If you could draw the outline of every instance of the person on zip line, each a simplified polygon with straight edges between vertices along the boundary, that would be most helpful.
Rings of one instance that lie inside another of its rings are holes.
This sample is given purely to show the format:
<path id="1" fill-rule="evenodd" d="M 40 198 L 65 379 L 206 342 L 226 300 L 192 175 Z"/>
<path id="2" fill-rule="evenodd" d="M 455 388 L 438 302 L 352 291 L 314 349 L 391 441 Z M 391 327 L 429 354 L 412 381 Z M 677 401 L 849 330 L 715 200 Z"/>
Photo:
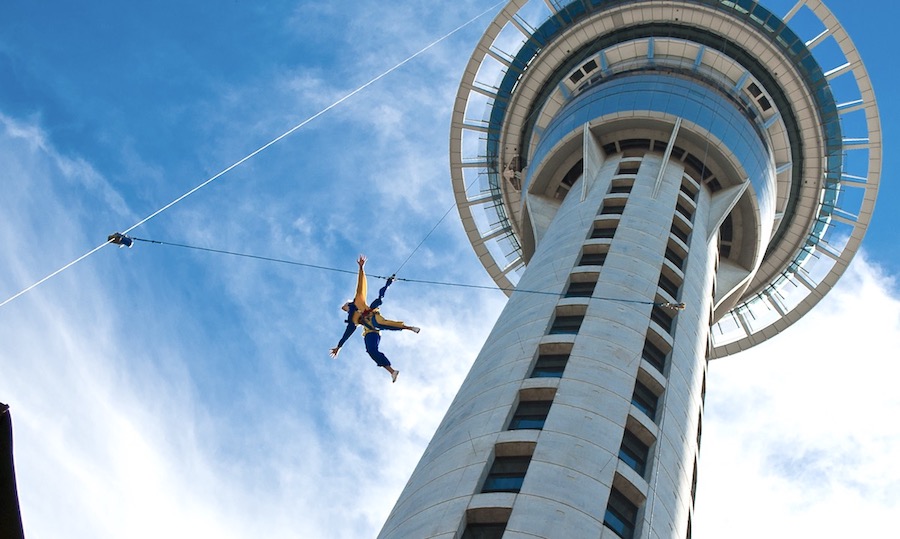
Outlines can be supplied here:
<path id="1" fill-rule="evenodd" d="M 395 276 L 389 277 L 385 285 L 379 291 L 379 295 L 369 306 L 366 302 L 367 288 L 367 281 L 364 269 L 366 259 L 365 255 L 360 255 L 357 261 L 359 268 L 356 294 L 354 298 L 343 305 L 342 310 L 348 313 L 346 321 L 347 327 L 337 346 L 330 350 L 331 357 L 336 359 L 342 346 L 355 331 L 358 324 L 364 327 L 363 333 L 366 350 L 377 366 L 382 367 L 390 373 L 392 382 L 396 382 L 399 370 L 393 368 L 390 361 L 379 349 L 381 330 L 409 330 L 419 334 L 420 328 L 406 325 L 402 322 L 385 319 L 380 313 L 379 308 L 382 304 L 387 288 L 395 281 Z"/>

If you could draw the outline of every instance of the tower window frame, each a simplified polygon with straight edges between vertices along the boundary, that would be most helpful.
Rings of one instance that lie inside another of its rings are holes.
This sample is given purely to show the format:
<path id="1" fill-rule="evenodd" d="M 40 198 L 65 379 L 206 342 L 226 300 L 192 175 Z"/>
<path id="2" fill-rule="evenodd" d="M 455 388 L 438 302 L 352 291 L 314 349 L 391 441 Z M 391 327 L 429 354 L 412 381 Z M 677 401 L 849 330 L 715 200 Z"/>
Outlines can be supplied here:
<path id="1" fill-rule="evenodd" d="M 689 233 L 684 231 L 674 223 L 673 223 L 670 229 L 670 233 L 677 238 L 686 244 L 688 243 Z"/>
<path id="2" fill-rule="evenodd" d="M 601 221 L 595 222 L 589 238 L 592 239 L 613 239 L 619 222 L 606 220 L 607 221 Z"/>
<path id="3" fill-rule="evenodd" d="M 663 273 L 661 273 L 659 278 L 658 285 L 659 288 L 669 294 L 674 299 L 678 299 L 678 295 L 680 290 L 680 286 L 675 283 L 667 276 Z"/>
<path id="4" fill-rule="evenodd" d="M 589 298 L 592 296 L 598 280 L 598 276 L 596 276 L 585 278 L 573 276 L 573 277 L 566 289 L 563 297 L 570 298 Z"/>
<path id="5" fill-rule="evenodd" d="M 631 403 L 653 421 L 656 422 L 656 418 L 658 410 L 660 395 L 639 379 L 636 379 L 631 401 Z"/>
<path id="6" fill-rule="evenodd" d="M 672 263 L 676 268 L 682 271 L 684 270 L 684 266 L 686 262 L 687 254 L 685 253 L 679 253 L 684 250 L 677 247 L 676 244 L 670 241 L 667 245 L 664 255 L 665 259 Z"/>
<path id="7" fill-rule="evenodd" d="M 604 243 L 600 244 L 588 244 L 583 247 L 577 266 L 602 266 L 605 264 L 608 254 L 609 244 Z"/>
<path id="8" fill-rule="evenodd" d="M 520 401 L 511 419 L 507 430 L 542 430 L 550 411 L 553 401 L 551 400 L 520 400 Z"/>
<path id="9" fill-rule="evenodd" d="M 687 221 L 691 222 L 694 214 L 693 210 L 689 208 L 679 200 L 676 204 L 676 211 L 684 217 Z"/>
<path id="10" fill-rule="evenodd" d="M 669 311 L 658 305 L 654 305 L 651 310 L 650 319 L 667 332 L 667 333 L 672 334 L 674 329 L 674 316 Z"/>
<path id="11" fill-rule="evenodd" d="M 614 179 L 611 183 L 608 194 L 630 194 L 633 188 L 634 179 Z"/>
<path id="12" fill-rule="evenodd" d="M 598 215 L 621 215 L 624 213 L 625 203 L 624 199 L 612 199 L 608 200 L 605 200 Z"/>
<path id="13" fill-rule="evenodd" d="M 506 523 L 469 523 L 464 530 L 461 539 L 501 539 L 506 529 Z"/>
<path id="14" fill-rule="evenodd" d="M 665 375 L 667 366 L 672 349 L 670 345 L 660 336 L 654 331 L 650 330 L 647 334 L 642 350 L 641 357 L 662 374 Z"/>
<path id="15" fill-rule="evenodd" d="M 626 428 L 623 432 L 623 436 L 618 454 L 618 458 L 641 476 L 644 477 L 647 470 L 647 465 L 649 461 L 650 450 L 650 446 L 647 444 L 636 435 Z"/>
<path id="16" fill-rule="evenodd" d="M 537 359 L 529 377 L 532 378 L 560 378 L 562 377 L 569 358 L 569 353 L 564 354 L 540 354 Z"/>
<path id="17" fill-rule="evenodd" d="M 638 506 L 629 499 L 616 488 L 614 486 L 610 491 L 610 495 L 604 517 L 604 525 L 610 529 L 620 537 L 624 539 L 633 539 L 637 523 Z"/>
<path id="18" fill-rule="evenodd" d="M 548 334 L 554 335 L 567 334 L 577 334 L 584 319 L 584 315 L 559 315 L 555 317 Z"/>
<path id="19" fill-rule="evenodd" d="M 509 520 L 511 513 L 511 508 L 507 507 L 476 507 L 467 510 L 465 516 L 466 525 L 464 530 L 460 539 L 501 539 Z"/>
<path id="20" fill-rule="evenodd" d="M 531 455 L 525 456 L 495 456 L 494 460 L 482 486 L 481 493 L 504 492 L 518 493 L 521 489 L 531 460 Z"/>

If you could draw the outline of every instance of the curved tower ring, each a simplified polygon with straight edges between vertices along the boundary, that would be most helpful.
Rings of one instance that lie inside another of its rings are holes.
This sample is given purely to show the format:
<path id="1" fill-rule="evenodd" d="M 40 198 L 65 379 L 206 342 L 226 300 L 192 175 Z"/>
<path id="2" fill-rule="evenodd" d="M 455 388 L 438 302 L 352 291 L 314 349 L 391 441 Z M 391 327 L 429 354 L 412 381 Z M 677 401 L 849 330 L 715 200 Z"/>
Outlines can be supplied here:
<path id="1" fill-rule="evenodd" d="M 869 77 L 847 33 L 820 0 L 801 0 L 781 18 L 754 0 L 512 0 L 501 10 L 477 45 L 462 78 L 452 117 L 450 155 L 453 186 L 463 225 L 484 267 L 511 298 L 383 529 L 381 537 L 677 537 L 689 536 L 705 390 L 706 360 L 732 354 L 770 338 L 803 316 L 831 289 L 858 248 L 872 215 L 879 181 L 882 148 L 878 112 Z M 681 303 L 687 308 L 679 312 L 664 307 Z"/>
<path id="2" fill-rule="evenodd" d="M 534 152 L 546 128 L 561 106 L 585 91 L 594 91 L 616 77 L 645 70 L 667 70 L 716 89 L 753 121 L 775 164 L 777 195 L 771 236 L 757 238 L 763 259 L 738 265 L 750 279 L 729 300 L 720 288 L 711 357 L 719 357 L 753 346 L 795 322 L 822 298 L 839 278 L 860 244 L 873 211 L 881 167 L 881 133 L 877 107 L 869 76 L 848 34 L 821 1 L 800 2 L 781 20 L 755 1 L 711 2 L 588 1 L 534 11 L 536 2 L 513 1 L 495 18 L 471 57 L 458 91 L 451 132 L 451 172 L 460 215 L 479 258 L 501 289 L 514 289 L 509 273 L 529 262 L 534 225 L 529 223 L 527 193 L 538 193 L 527 181 L 534 173 Z M 787 24 L 803 7 L 822 22 L 822 32 L 804 42 Z M 845 57 L 820 66 L 814 50 L 831 39 Z M 593 120 L 590 125 L 604 144 L 635 138 L 627 133 L 608 133 Z M 472 174 L 482 175 L 489 189 L 473 197 L 468 194 Z M 520 190 L 502 176 L 510 168 L 526 181 Z M 476 218 L 481 205 L 494 215 L 486 226 Z M 854 114 L 864 118 L 845 131 L 841 119 Z M 740 252 L 734 250 L 723 258 L 728 263 L 737 262 Z M 702 160 L 708 148 L 702 147 L 689 156 Z M 506 245 L 492 250 L 491 240 Z M 665 132 L 652 142 L 666 142 Z M 552 186 L 541 194 L 555 196 Z"/>

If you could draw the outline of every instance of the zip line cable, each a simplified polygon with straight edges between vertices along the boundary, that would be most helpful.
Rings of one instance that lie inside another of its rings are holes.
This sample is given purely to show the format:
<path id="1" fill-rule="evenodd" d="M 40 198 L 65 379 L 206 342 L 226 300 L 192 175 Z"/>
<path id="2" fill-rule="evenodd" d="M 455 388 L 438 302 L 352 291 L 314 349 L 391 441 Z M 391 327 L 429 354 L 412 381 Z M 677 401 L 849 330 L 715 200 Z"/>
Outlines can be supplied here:
<path id="1" fill-rule="evenodd" d="M 0 307 L 2 307 L 13 300 L 35 288 L 44 282 L 48 280 L 88 257 L 103 248 L 108 242 L 104 242 L 91 250 L 41 279 L 17 293 L 0 303 Z"/>
<path id="2" fill-rule="evenodd" d="M 396 278 L 396 276 L 406 264 L 429 238 L 444 220 L 457 205 L 454 202 L 444 213 L 442 216 L 431 229 L 422 239 L 393 274 L 392 277 Z M 466 196 L 470 188 L 482 177 L 483 173 L 479 173 L 466 186 L 463 192 Z"/>
<path id="3" fill-rule="evenodd" d="M 356 275 L 358 270 L 350 270 L 306 263 L 297 261 L 237 252 L 219 249 L 134 237 L 130 237 L 134 241 L 221 254 L 264 261 L 303 267 L 347 274 Z M 496 286 L 471 284 L 398 277 L 394 275 L 389 276 L 370 274 L 370 277 L 382 279 L 393 278 L 398 281 L 420 284 L 456 287 L 474 289 L 512 291 L 523 293 L 566 297 L 561 293 L 515 288 L 501 288 Z M 651 301 L 595 296 L 590 296 L 590 299 L 595 299 L 628 303 L 655 305 L 677 311 L 684 309 L 684 303 L 655 302 Z"/>
<path id="4" fill-rule="evenodd" d="M 123 235 L 145 223 L 220 177 L 301 128 L 325 113 L 341 104 L 347 100 L 432 48 L 436 45 L 450 37 L 499 5 L 504 2 L 498 3 L 429 44 L 405 59 L 334 102 L 259 148 L 205 181 L 124 231 Z"/>
<path id="5" fill-rule="evenodd" d="M 196 192 L 306 125 L 388 75 L 447 39 L 497 7 L 504 4 L 506 0 L 502 0 L 421 49 L 334 102 L 229 166 L 123 231 L 123 236 L 144 224 Z M 108 240 L 29 286 L 0 303 L 0 308 L 95 253 L 111 242 Z"/>
<path id="6" fill-rule="evenodd" d="M 449 214 L 456 206 L 455 204 L 448 209 L 432 228 L 423 238 L 419 243 L 410 253 L 407 257 L 394 273 L 395 275 L 400 272 L 400 271 L 419 249 L 426 241 Z M 468 191 L 468 189 L 478 179 L 477 177 L 467 186 L 466 191 Z"/>

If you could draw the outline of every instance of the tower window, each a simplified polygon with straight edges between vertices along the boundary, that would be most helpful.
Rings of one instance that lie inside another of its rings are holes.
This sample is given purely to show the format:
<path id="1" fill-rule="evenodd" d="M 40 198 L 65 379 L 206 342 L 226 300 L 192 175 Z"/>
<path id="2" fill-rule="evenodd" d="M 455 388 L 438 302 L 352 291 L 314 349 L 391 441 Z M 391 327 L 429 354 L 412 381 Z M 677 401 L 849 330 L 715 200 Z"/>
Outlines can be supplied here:
<path id="1" fill-rule="evenodd" d="M 691 490 L 691 495 L 692 503 L 695 503 L 697 483 L 698 469 L 696 457 L 694 461 L 693 472 Z"/>
<path id="2" fill-rule="evenodd" d="M 617 171 L 617 175 L 633 175 L 638 173 L 640 167 L 641 161 L 629 161 L 627 162 L 620 163 Z"/>
<path id="3" fill-rule="evenodd" d="M 637 408 L 647 415 L 652 420 L 655 422 L 659 396 L 639 380 L 636 380 L 631 402 Z"/>
<path id="4" fill-rule="evenodd" d="M 506 523 L 501 523 L 499 524 L 467 524 L 461 539 L 501 539 L 506 528 Z"/>
<path id="5" fill-rule="evenodd" d="M 633 539 L 636 525 L 638 507 L 620 492 L 615 487 L 610 491 L 610 496 L 604 518 L 604 525 L 611 529 L 620 537 L 624 539 Z"/>
<path id="6" fill-rule="evenodd" d="M 668 355 L 668 351 L 663 350 L 648 338 L 645 341 L 642 351 L 642 358 L 652 365 L 661 373 L 665 373 L 665 366 Z"/>
<path id="7" fill-rule="evenodd" d="M 679 239 L 686 244 L 688 243 L 689 234 L 673 223 L 670 229 L 671 234 Z"/>
<path id="8" fill-rule="evenodd" d="M 501 539 L 509 519 L 511 512 L 511 508 L 505 507 L 479 507 L 467 509 L 465 517 L 466 526 L 460 539 Z"/>
<path id="9" fill-rule="evenodd" d="M 683 180 L 680 189 L 691 201 L 696 201 L 697 191 L 693 186 L 689 184 L 688 180 Z"/>
<path id="10" fill-rule="evenodd" d="M 531 378 L 558 378 L 562 377 L 566 364 L 569 358 L 569 354 L 540 354 L 531 373 Z"/>
<path id="11" fill-rule="evenodd" d="M 602 222 L 604 223 L 596 223 L 592 231 L 590 238 L 593 239 L 610 239 L 614 237 L 617 223 Z"/>
<path id="12" fill-rule="evenodd" d="M 630 181 L 614 180 L 610 188 L 609 193 L 614 194 L 627 194 L 631 192 L 634 184 Z"/>
<path id="13" fill-rule="evenodd" d="M 678 299 L 679 285 L 673 281 L 663 273 L 661 273 L 659 279 L 658 285 L 660 289 L 661 289 L 670 295 L 674 299 Z"/>
<path id="14" fill-rule="evenodd" d="M 482 488 L 482 493 L 495 492 L 509 492 L 518 493 L 520 490 L 531 459 L 531 456 L 497 456 L 494 461 Z"/>
<path id="15" fill-rule="evenodd" d="M 679 201 L 676 205 L 676 211 L 686 218 L 689 221 L 691 221 L 693 215 L 693 211 L 689 209 Z"/>
<path id="16" fill-rule="evenodd" d="M 655 322 L 667 332 L 671 334 L 673 327 L 673 318 L 669 311 L 657 305 L 654 305 L 651 311 L 651 320 Z"/>
<path id="17" fill-rule="evenodd" d="M 577 334 L 584 319 L 584 315 L 557 315 L 550 329 L 549 334 Z"/>
<path id="18" fill-rule="evenodd" d="M 620 460 L 624 462 L 643 477 L 645 472 L 649 453 L 649 446 L 646 444 L 630 431 L 626 429 L 624 433 L 618 456 Z"/>
<path id="19" fill-rule="evenodd" d="M 582 266 L 588 266 L 592 265 L 596 266 L 600 266 L 604 264 L 606 259 L 607 253 L 605 252 L 584 252 L 578 264 Z"/>
<path id="20" fill-rule="evenodd" d="M 698 451 L 699 451 L 701 441 L 702 429 L 702 414 L 698 419 L 698 423 L 696 439 L 697 443 Z"/>
<path id="21" fill-rule="evenodd" d="M 520 401 L 515 413 L 510 423 L 508 430 L 533 429 L 542 430 L 553 401 Z"/>
<path id="22" fill-rule="evenodd" d="M 605 202 L 602 207 L 600 213 L 602 215 L 619 215 L 623 214 L 624 210 L 624 201 L 612 201 L 610 202 Z"/>
<path id="23" fill-rule="evenodd" d="M 667 246 L 665 253 L 665 258 L 671 262 L 674 266 L 680 270 L 683 270 L 684 263 L 685 261 L 684 257 L 675 252 L 672 248 Z"/>
<path id="24" fill-rule="evenodd" d="M 597 281 L 590 281 L 578 282 L 572 281 L 569 285 L 565 293 L 565 297 L 591 297 Z"/>

